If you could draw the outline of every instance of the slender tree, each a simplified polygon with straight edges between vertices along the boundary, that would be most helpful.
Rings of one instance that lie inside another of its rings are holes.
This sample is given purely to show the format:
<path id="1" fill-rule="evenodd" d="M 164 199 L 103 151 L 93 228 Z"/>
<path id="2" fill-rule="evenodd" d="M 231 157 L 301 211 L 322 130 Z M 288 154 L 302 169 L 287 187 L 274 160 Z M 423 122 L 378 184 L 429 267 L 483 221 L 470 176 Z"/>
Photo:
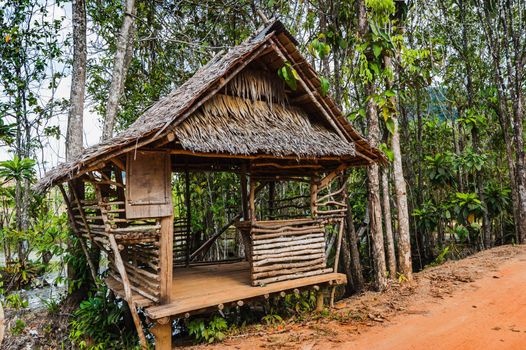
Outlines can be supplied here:
<path id="1" fill-rule="evenodd" d="M 72 5 L 73 21 L 73 60 L 71 81 L 70 102 L 66 140 L 66 160 L 71 160 L 80 154 L 83 148 L 83 117 L 86 81 L 86 65 L 87 57 L 86 34 L 86 7 L 85 0 L 75 0 Z"/>
<path id="2" fill-rule="evenodd" d="M 386 269 L 382 223 L 382 217 L 380 197 L 380 190 L 379 167 L 375 162 L 367 167 L 368 191 L 368 202 L 370 217 L 370 234 L 372 245 L 372 254 L 374 269 L 374 288 L 377 290 L 383 290 L 387 287 Z M 374 100 L 375 90 L 374 82 L 368 80 L 365 84 L 365 95 L 367 99 L 366 114 L 368 130 L 368 140 L 371 146 L 375 147 L 379 146 L 380 131 L 378 117 L 377 106 Z M 365 40 L 368 31 L 367 12 L 364 0 L 356 1 L 358 17 L 358 31 L 361 38 Z"/>
<path id="3" fill-rule="evenodd" d="M 388 173 L 388 167 L 384 167 L 382 170 L 381 183 L 382 181 L 382 201 L 383 213 L 384 217 L 386 245 L 387 256 L 387 267 L 390 279 L 396 278 L 397 265 L 396 258 L 394 236 L 392 226 L 391 210 L 390 199 L 389 182 Z"/>
<path id="4" fill-rule="evenodd" d="M 106 140 L 112 137 L 115 126 L 115 121 L 119 105 L 119 100 L 124 90 L 124 84 L 128 68 L 130 63 L 134 40 L 133 35 L 134 32 L 135 0 L 125 0 L 124 7 L 123 21 L 117 41 L 117 46 L 113 68 L 111 85 L 109 90 L 102 134 L 102 140 Z"/>

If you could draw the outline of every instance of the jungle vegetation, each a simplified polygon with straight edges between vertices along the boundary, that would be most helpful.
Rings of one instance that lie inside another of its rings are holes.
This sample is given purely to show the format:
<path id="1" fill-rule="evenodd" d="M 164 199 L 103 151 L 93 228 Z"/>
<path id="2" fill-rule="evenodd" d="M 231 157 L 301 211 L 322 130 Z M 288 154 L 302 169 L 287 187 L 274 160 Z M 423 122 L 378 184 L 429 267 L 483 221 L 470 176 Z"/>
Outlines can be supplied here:
<path id="1" fill-rule="evenodd" d="M 92 281 L 76 237 L 70 232 L 60 195 L 55 190 L 43 195 L 34 193 L 31 185 L 57 162 L 75 156 L 94 138 L 83 139 L 98 122 L 104 139 L 129 126 L 146 108 L 186 80 L 200 67 L 217 54 L 243 41 L 268 18 L 279 18 L 299 42 L 300 49 L 322 77 L 323 90 L 331 95 L 355 127 L 389 157 L 388 166 L 352 170 L 348 182 L 350 208 L 341 261 L 350 281 L 345 292 L 346 296 L 369 288 L 383 291 L 391 282 L 411 279 L 411 273 L 448 259 L 457 259 L 496 245 L 526 243 L 526 170 L 524 144 L 526 41 L 526 7 L 522 0 L 434 0 L 430 1 L 394 0 L 257 0 L 91 1 L 5 0 L 0 3 L 0 245 L 0 294 L 4 307 L 24 307 L 24 303 L 14 297 L 19 289 L 32 288 L 37 277 L 51 271 L 61 271 L 57 283 L 66 282 L 67 290 L 60 302 L 75 310 L 76 320 L 70 325 L 72 342 L 82 344 L 86 334 L 100 344 L 119 338 L 124 347 L 129 345 L 122 312 L 106 295 L 99 279 Z M 195 175 L 192 184 L 192 222 L 206 237 L 225 224 L 238 202 L 225 194 L 236 180 L 229 175 L 212 173 Z M 90 322 L 107 303 L 102 329 L 89 329 Z M 222 335 L 225 325 L 214 316 L 207 324 Z M 198 338 L 208 341 L 212 335 L 202 335 L 194 323 L 189 328 Z M 282 317 L 275 312 L 263 319 L 271 322 Z M 401 253 L 410 250 L 411 260 Z M 184 184 L 175 183 L 174 192 Z"/>

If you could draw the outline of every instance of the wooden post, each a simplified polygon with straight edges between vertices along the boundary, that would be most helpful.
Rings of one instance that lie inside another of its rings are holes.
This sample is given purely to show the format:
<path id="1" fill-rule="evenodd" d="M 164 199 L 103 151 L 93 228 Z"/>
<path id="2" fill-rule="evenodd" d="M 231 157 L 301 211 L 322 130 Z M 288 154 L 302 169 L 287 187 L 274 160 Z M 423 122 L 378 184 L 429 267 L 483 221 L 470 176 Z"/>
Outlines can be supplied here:
<path id="1" fill-rule="evenodd" d="M 313 175 L 311 179 L 310 199 L 311 203 L 311 216 L 314 218 L 318 217 L 317 216 L 317 197 L 318 187 L 317 182 L 318 180 L 316 175 Z"/>
<path id="2" fill-rule="evenodd" d="M 185 172 L 185 195 L 186 217 L 186 254 L 185 259 L 186 263 L 186 267 L 188 267 L 190 262 L 190 241 L 191 225 L 191 214 L 190 181 L 190 177 L 188 169 L 188 163 Z"/>
<path id="3" fill-rule="evenodd" d="M 249 215 L 250 219 L 252 222 L 256 221 L 255 202 L 255 180 L 254 180 L 251 175 L 249 184 L 250 182 L 249 203 Z"/>
<path id="4" fill-rule="evenodd" d="M 161 218 L 161 230 L 159 255 L 160 273 L 160 300 L 161 304 L 169 304 L 171 301 L 171 293 L 173 278 L 173 222 L 174 220 L 173 215 Z M 172 330 L 170 317 L 168 320 L 158 320 L 151 330 L 155 337 L 155 350 L 171 350 Z"/>
<path id="5" fill-rule="evenodd" d="M 172 334 L 171 321 L 169 317 L 167 320 L 158 320 L 157 322 L 150 330 L 153 334 L 155 338 L 155 350 L 172 350 Z"/>
<path id="6" fill-rule="evenodd" d="M 274 216 L 275 196 L 275 181 L 270 181 L 269 184 L 269 196 L 268 200 L 269 218 L 270 219 Z"/>
<path id="7" fill-rule="evenodd" d="M 162 304 L 169 304 L 171 301 L 171 290 L 173 279 L 173 215 L 161 218 L 161 230 L 159 254 L 160 276 L 160 300 Z"/>
<path id="8" fill-rule="evenodd" d="M 245 221 L 250 219 L 249 218 L 248 200 L 247 187 L 246 168 L 246 164 L 243 163 L 241 167 L 240 182 L 241 189 L 242 203 L 242 208 L 243 218 Z"/>
<path id="9" fill-rule="evenodd" d="M 315 311 L 318 312 L 322 312 L 324 309 L 324 294 L 322 289 L 318 289 L 316 293 L 316 307 Z"/>

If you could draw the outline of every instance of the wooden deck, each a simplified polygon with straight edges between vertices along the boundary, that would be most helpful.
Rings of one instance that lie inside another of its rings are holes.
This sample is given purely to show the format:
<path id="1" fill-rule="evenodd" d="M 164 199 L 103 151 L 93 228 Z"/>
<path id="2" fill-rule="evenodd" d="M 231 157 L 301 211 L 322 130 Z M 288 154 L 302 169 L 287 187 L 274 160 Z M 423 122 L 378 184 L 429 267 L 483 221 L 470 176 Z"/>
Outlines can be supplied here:
<path id="1" fill-rule="evenodd" d="M 346 283 L 346 275 L 338 273 L 331 273 L 273 283 L 260 287 L 251 286 L 248 262 L 202 266 L 196 266 L 188 268 L 176 268 L 173 273 L 172 296 L 170 304 L 150 307 L 145 310 L 150 319 L 157 319 L 165 317 L 183 315 L 188 312 L 193 312 L 217 306 L 221 304 L 226 306 L 230 303 L 251 299 L 269 294 L 315 285 L 320 285 L 324 283 L 332 283 L 339 284 Z"/>

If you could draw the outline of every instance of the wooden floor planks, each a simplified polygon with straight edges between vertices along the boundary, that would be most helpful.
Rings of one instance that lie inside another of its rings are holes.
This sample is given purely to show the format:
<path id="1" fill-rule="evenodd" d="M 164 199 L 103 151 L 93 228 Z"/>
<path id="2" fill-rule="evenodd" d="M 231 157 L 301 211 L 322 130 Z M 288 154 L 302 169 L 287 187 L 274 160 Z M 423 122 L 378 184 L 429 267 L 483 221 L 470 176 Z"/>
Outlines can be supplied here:
<path id="1" fill-rule="evenodd" d="M 147 316 L 153 319 L 171 316 L 183 315 L 184 313 L 214 307 L 220 304 L 226 304 L 249 299 L 265 295 L 307 286 L 325 283 L 332 281 L 340 284 L 346 282 L 346 275 L 337 273 L 331 273 L 273 283 L 260 287 L 251 286 L 248 262 L 240 262 L 231 264 L 196 266 L 188 268 L 178 268 L 173 270 L 172 301 L 169 305 L 152 306 L 146 309 Z"/>

